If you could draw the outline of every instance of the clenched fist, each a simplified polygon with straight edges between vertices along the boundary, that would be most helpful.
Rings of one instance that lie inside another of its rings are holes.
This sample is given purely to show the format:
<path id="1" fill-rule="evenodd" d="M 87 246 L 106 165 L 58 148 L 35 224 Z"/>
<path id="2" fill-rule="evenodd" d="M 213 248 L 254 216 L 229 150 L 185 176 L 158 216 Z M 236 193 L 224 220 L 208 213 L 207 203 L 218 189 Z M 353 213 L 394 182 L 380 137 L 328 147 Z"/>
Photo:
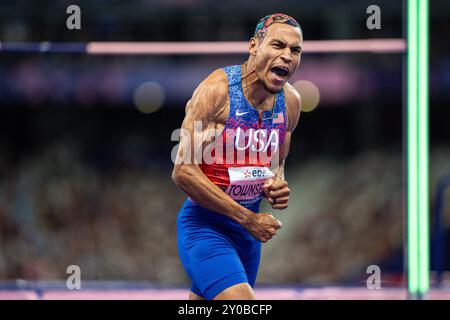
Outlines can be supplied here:
<path id="1" fill-rule="evenodd" d="M 282 226 L 281 222 L 274 217 L 269 213 L 258 213 L 248 216 L 248 217 L 243 225 L 250 233 L 253 237 L 262 242 L 266 242 L 271 239 Z"/>
<path id="2" fill-rule="evenodd" d="M 263 188 L 265 196 L 266 196 L 273 209 L 277 209 L 280 210 L 288 208 L 288 203 L 290 194 L 290 190 L 288 187 L 287 181 L 280 179 L 275 180 L 271 179 L 265 183 Z"/>

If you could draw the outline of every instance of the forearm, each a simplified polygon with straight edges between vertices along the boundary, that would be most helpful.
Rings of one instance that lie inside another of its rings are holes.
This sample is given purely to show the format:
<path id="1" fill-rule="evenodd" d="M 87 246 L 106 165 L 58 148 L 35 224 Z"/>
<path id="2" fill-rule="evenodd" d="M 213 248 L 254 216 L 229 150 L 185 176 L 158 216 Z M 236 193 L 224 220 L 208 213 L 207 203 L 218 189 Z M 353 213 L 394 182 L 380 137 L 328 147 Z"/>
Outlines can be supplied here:
<path id="1" fill-rule="evenodd" d="M 275 178 L 276 179 L 278 179 L 285 180 L 284 171 L 284 166 L 285 162 L 284 160 L 280 162 L 278 167 L 274 170 Z"/>
<path id="2" fill-rule="evenodd" d="M 183 167 L 178 173 L 174 175 L 174 180 L 176 184 L 184 193 L 201 206 L 207 209 L 227 216 L 242 225 L 248 218 L 250 216 L 254 214 L 253 212 L 240 205 L 219 188 L 219 187 L 212 183 L 196 165 L 183 165 Z"/>

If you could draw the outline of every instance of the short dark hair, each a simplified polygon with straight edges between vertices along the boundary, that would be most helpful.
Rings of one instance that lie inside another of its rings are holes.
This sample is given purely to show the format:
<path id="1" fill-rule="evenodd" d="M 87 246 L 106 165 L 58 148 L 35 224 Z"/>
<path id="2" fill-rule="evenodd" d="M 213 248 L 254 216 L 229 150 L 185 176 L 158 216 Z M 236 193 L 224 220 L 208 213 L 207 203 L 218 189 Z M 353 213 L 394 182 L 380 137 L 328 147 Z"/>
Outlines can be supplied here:
<path id="1" fill-rule="evenodd" d="M 291 26 L 299 28 L 302 33 L 302 30 L 299 24 L 295 19 L 288 15 L 281 13 L 276 13 L 274 14 L 268 15 L 260 19 L 257 24 L 255 30 L 254 37 L 261 39 L 265 37 L 267 33 L 267 29 L 273 24 L 278 23 L 291 25 Z"/>

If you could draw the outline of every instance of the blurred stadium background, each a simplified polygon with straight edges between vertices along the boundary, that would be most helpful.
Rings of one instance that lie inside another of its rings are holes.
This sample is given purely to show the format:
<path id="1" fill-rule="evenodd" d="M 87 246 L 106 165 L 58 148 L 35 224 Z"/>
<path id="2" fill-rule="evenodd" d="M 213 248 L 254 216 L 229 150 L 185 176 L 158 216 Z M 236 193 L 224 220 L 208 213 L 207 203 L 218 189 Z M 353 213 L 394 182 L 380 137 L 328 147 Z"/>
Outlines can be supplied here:
<path id="1" fill-rule="evenodd" d="M 171 150 L 178 143 L 171 140 L 172 131 L 179 127 L 184 115 L 184 105 L 200 81 L 214 69 L 243 62 L 247 55 L 89 55 L 77 53 L 23 53 L 0 52 L 0 287 L 6 290 L 26 289 L 30 295 L 22 293 L 15 298 L 32 298 L 36 288 L 65 287 L 68 265 L 80 265 L 83 288 L 157 288 L 174 289 L 165 295 L 160 290 L 159 297 L 184 298 L 189 284 L 177 254 L 176 235 L 176 216 L 185 197 L 171 181 Z M 329 291 L 324 295 L 297 294 L 305 288 L 349 287 L 363 289 L 347 296 L 364 298 L 379 297 L 376 290 L 366 290 L 367 266 L 377 265 L 381 267 L 382 290 L 398 289 L 397 294 L 383 297 L 405 298 L 405 234 L 404 69 L 405 58 L 402 53 L 336 53 L 309 54 L 305 52 L 299 69 L 292 79 L 304 97 L 320 103 L 314 111 L 302 114 L 299 126 L 294 135 L 286 173 L 292 192 L 290 207 L 284 212 L 275 212 L 285 227 L 264 249 L 256 288 L 279 288 L 288 297 L 315 298 L 337 296 Z M 382 29 L 368 31 L 366 9 L 372 1 L 299 1 L 295 0 L 275 1 L 138 0 L 122 1 L 41 1 L 3 0 L 0 4 L 0 42 L 169 41 L 245 41 L 249 39 L 259 18 L 272 12 L 285 12 L 297 18 L 303 27 L 305 40 L 371 39 L 400 38 L 404 37 L 404 1 L 376 1 L 382 12 Z M 430 163 L 431 269 L 450 270 L 450 255 L 445 255 L 445 247 L 433 245 L 438 182 L 450 173 L 450 2 L 430 0 Z M 82 9 L 82 30 L 68 31 L 65 26 L 66 7 L 77 3 Z M 441 221 L 444 228 L 444 245 L 450 249 L 450 195 L 448 191 L 445 195 Z M 449 288 L 445 274 L 441 283 L 432 271 L 431 288 Z M 269 293 L 261 297 L 277 298 Z"/>

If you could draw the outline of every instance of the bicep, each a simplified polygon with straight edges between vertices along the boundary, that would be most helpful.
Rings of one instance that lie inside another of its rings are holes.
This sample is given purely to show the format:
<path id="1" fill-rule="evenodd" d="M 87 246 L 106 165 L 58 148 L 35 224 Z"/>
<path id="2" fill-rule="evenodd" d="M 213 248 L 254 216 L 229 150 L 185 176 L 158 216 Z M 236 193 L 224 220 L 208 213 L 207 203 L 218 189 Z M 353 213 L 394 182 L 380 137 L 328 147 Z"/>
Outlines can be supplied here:
<path id="1" fill-rule="evenodd" d="M 285 137 L 283 142 L 280 147 L 279 163 L 284 165 L 284 161 L 287 157 L 289 152 L 291 140 L 292 133 L 297 126 L 299 121 L 301 110 L 301 98 L 299 94 L 293 87 L 289 86 L 288 88 L 288 92 L 286 104 L 287 110 L 287 129 Z"/>
<path id="2" fill-rule="evenodd" d="M 208 121 L 208 114 L 201 102 L 195 95 L 191 99 L 187 104 L 185 118 L 184 118 L 180 129 L 178 149 L 176 159 L 176 166 L 195 163 L 195 155 L 198 151 L 201 145 L 198 144 L 199 136 L 201 138 L 203 129 Z"/>
<path id="3" fill-rule="evenodd" d="M 216 118 L 223 102 L 219 90 L 212 85 L 207 83 L 202 83 L 194 92 L 193 96 L 188 102 L 185 109 L 186 114 L 181 127 L 179 149 L 177 153 L 176 164 L 197 163 L 201 160 L 201 151 L 208 138 L 208 134 L 209 130 L 215 127 Z"/>
<path id="4" fill-rule="evenodd" d="M 280 164 L 284 163 L 284 162 L 288 155 L 290 147 L 291 139 L 291 132 L 289 131 L 287 131 L 283 142 L 280 146 L 280 150 L 279 161 Z"/>

